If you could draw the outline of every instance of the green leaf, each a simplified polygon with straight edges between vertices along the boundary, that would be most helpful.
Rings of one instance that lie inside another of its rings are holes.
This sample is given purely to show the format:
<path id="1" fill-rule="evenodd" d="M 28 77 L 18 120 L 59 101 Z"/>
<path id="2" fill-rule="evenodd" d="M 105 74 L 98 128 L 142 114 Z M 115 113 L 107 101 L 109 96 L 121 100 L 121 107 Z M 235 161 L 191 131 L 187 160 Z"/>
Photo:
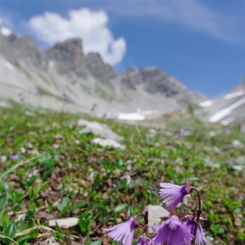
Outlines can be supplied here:
<path id="1" fill-rule="evenodd" d="M 12 224 L 9 224 L 5 230 L 5 234 L 12 238 L 14 238 L 14 237 L 16 233 L 16 227 L 14 223 L 10 223 Z"/>
<path id="2" fill-rule="evenodd" d="M 62 201 L 61 205 L 60 202 L 57 206 L 58 209 L 61 213 L 61 215 L 64 215 L 69 208 L 70 206 L 70 199 L 67 197 L 65 197 Z"/>
<path id="3" fill-rule="evenodd" d="M 4 230 L 10 223 L 9 216 L 7 210 L 3 210 L 5 211 L 2 211 L 0 219 L 0 225 L 3 226 Z"/>
<path id="4" fill-rule="evenodd" d="M 101 245 L 103 243 L 101 242 L 103 241 L 100 240 L 96 241 L 89 243 L 89 245 Z"/>
<path id="5" fill-rule="evenodd" d="M 101 177 L 98 173 L 96 177 L 94 180 L 93 185 L 92 183 L 92 187 L 94 190 L 97 186 L 98 188 L 98 185 L 101 181 Z"/>
<path id="6" fill-rule="evenodd" d="M 71 209 L 71 211 L 73 211 L 77 209 L 79 209 L 84 206 L 84 204 L 88 203 L 85 201 L 78 201 Z"/>
<path id="7" fill-rule="evenodd" d="M 128 204 L 120 204 L 117 206 L 116 207 L 114 211 L 117 212 L 119 212 L 123 210 L 124 209 L 126 209 L 127 205 Z"/>
<path id="8" fill-rule="evenodd" d="M 32 237 L 28 234 L 18 237 L 19 238 L 15 241 L 19 243 L 20 243 L 27 240 L 31 238 Z"/>
<path id="9" fill-rule="evenodd" d="M 0 193 L 0 210 L 2 210 L 5 206 L 7 203 L 7 194 L 5 193 Z"/>
<path id="10" fill-rule="evenodd" d="M 108 215 L 108 211 L 105 207 L 99 206 L 97 207 L 99 208 L 97 208 L 99 212 L 101 212 L 103 217 L 107 216 Z"/>
<path id="11" fill-rule="evenodd" d="M 0 238 L 7 239 L 13 242 L 18 245 L 20 244 L 18 243 L 10 237 L 5 234 L 1 232 L 0 233 Z"/>
<path id="12" fill-rule="evenodd" d="M 137 181 L 135 180 L 131 182 L 128 187 L 130 188 L 128 189 L 134 189 L 136 187 L 137 183 Z"/>

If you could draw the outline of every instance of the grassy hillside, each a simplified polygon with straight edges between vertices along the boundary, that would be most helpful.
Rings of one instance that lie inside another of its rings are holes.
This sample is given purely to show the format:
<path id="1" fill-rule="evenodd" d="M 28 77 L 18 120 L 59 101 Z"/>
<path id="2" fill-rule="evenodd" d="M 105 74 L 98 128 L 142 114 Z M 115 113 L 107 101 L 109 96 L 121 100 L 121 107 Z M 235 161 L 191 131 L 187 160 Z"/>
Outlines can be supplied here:
<path id="1" fill-rule="evenodd" d="M 102 122 L 109 125 L 115 132 L 124 137 L 123 144 L 127 146 L 127 150 L 105 148 L 89 143 L 93 138 L 98 137 L 91 134 L 79 134 L 80 127 L 75 126 L 77 119 L 82 118 L 93 120 L 83 115 L 60 114 L 48 111 L 33 111 L 27 113 L 24 107 L 15 107 L 11 109 L 0 108 L 0 177 L 0 236 L 4 245 L 12 243 L 5 235 L 15 240 L 20 244 L 34 244 L 37 240 L 52 236 L 61 244 L 88 244 L 93 241 L 102 240 L 106 243 L 108 237 L 100 230 L 123 221 L 122 211 L 126 209 L 131 214 L 136 214 L 142 211 L 146 204 L 161 204 L 158 194 L 159 183 L 164 181 L 181 185 L 185 183 L 185 177 L 189 179 L 190 184 L 198 188 L 203 199 L 204 210 L 203 215 L 207 220 L 201 222 L 208 235 L 214 238 L 213 244 L 245 244 L 245 215 L 244 168 L 238 166 L 245 166 L 245 134 L 240 132 L 238 126 L 230 127 L 229 132 L 219 125 L 210 126 L 193 119 L 164 119 L 154 124 L 154 130 L 147 127 L 133 126 L 123 124 L 112 121 Z M 80 220 L 78 225 L 69 229 L 63 229 L 57 226 L 52 231 L 43 227 L 47 225 L 47 220 L 67 217 L 76 217 Z M 196 210 L 190 198 L 175 210 L 176 212 Z M 179 128 L 185 128 L 185 134 L 182 138 L 178 136 Z M 160 123 L 167 126 L 162 130 Z M 110 244 L 114 244 L 111 239 Z"/>

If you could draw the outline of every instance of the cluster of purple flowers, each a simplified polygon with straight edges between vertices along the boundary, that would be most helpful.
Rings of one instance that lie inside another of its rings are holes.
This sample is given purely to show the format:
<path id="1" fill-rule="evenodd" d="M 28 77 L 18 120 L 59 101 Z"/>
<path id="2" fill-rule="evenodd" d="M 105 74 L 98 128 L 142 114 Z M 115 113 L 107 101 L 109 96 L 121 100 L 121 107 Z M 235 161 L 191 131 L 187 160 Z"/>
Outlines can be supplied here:
<path id="1" fill-rule="evenodd" d="M 24 94 L 22 92 L 18 92 L 18 94 L 17 94 L 19 98 L 20 103 L 21 102 L 24 102 L 25 98 Z"/>
<path id="2" fill-rule="evenodd" d="M 163 245 L 161 244 L 170 245 L 203 245 L 207 243 L 204 234 L 201 224 L 199 222 L 200 216 L 202 212 L 202 206 L 200 197 L 199 193 L 197 189 L 191 186 L 190 186 L 187 181 L 186 185 L 181 186 L 173 184 L 165 183 L 160 183 L 161 188 L 159 192 L 160 196 L 164 199 L 163 202 L 167 204 L 167 208 L 172 214 L 168 217 L 160 217 L 163 221 L 162 224 L 158 225 L 151 226 L 152 230 L 154 230 L 154 234 L 147 234 L 147 229 L 148 223 L 147 213 L 143 214 L 139 214 L 134 216 L 128 216 L 128 220 L 125 222 L 103 230 L 108 232 L 108 235 L 115 241 L 119 242 L 124 245 L 132 245 L 134 238 L 135 228 L 139 227 L 143 228 L 143 234 L 138 237 L 138 241 L 135 245 Z M 194 190 L 198 196 L 199 205 L 199 209 L 191 214 L 184 213 L 177 215 L 174 214 L 174 208 L 183 200 L 184 196 L 193 192 Z M 143 225 L 138 222 L 138 216 L 144 216 L 145 224 Z"/>
<path id="3" fill-rule="evenodd" d="M 64 100 L 69 104 L 73 104 L 74 101 L 68 97 L 67 93 L 62 93 L 62 95 L 61 95 Z"/>

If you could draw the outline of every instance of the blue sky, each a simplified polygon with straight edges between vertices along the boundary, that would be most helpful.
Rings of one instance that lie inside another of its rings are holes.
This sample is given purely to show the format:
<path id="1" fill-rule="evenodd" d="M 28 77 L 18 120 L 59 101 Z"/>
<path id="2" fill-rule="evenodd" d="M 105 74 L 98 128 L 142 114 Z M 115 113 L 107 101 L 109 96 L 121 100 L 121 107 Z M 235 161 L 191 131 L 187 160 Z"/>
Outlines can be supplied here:
<path id="1" fill-rule="evenodd" d="M 105 61 L 114 66 L 115 71 L 119 74 L 131 66 L 143 67 L 152 66 L 160 67 L 166 73 L 176 77 L 190 89 L 204 94 L 211 98 L 219 96 L 227 92 L 243 82 L 245 70 L 245 1 L 241 0 L 232 1 L 228 0 L 217 1 L 211 0 L 119 0 L 34 0 L 0 0 L 0 17 L 5 31 L 11 30 L 19 35 L 31 35 L 41 48 L 45 49 L 51 46 L 56 42 L 61 41 L 74 36 L 82 38 L 84 43 L 84 52 L 99 52 Z"/>

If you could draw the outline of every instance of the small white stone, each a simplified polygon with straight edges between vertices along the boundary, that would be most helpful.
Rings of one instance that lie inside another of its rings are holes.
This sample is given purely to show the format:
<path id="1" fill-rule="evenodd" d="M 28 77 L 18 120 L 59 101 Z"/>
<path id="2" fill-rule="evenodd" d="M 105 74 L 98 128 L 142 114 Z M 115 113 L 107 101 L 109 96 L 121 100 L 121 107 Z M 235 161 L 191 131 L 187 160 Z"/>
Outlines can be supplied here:
<path id="1" fill-rule="evenodd" d="M 55 227 L 57 222 L 57 224 L 58 226 L 64 229 L 70 229 L 68 228 L 73 227 L 77 225 L 79 220 L 78 218 L 74 217 L 69 217 L 71 218 L 57 219 L 49 220 L 48 222 L 48 226 L 53 227 Z"/>
<path id="2" fill-rule="evenodd" d="M 118 143 L 118 142 L 115 141 L 111 139 L 104 139 L 98 138 L 94 138 L 91 142 L 91 143 L 98 144 L 104 147 L 109 147 L 118 148 L 124 150 L 126 149 L 126 146 Z"/>
<path id="3" fill-rule="evenodd" d="M 169 216 L 169 212 L 166 209 L 159 205 L 148 205 L 143 211 L 142 213 L 146 213 L 144 212 L 148 211 L 148 230 L 149 232 L 153 230 L 149 227 L 153 225 L 158 225 L 161 220 L 160 217 L 167 217 Z"/>
<path id="4" fill-rule="evenodd" d="M 7 160 L 7 156 L 3 155 L 1 157 L 0 155 L 0 160 L 2 163 L 6 161 Z"/>

